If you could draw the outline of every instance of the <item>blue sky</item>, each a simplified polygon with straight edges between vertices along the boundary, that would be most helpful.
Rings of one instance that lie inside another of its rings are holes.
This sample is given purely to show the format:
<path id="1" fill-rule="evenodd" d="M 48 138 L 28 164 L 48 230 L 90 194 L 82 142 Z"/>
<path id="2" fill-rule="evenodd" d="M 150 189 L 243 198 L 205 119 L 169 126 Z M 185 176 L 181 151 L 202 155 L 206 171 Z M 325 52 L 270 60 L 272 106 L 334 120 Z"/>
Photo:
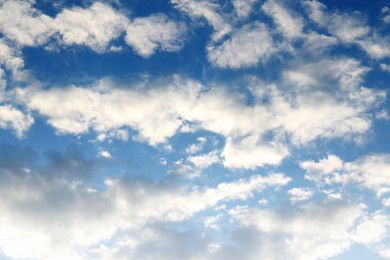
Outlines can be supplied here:
<path id="1" fill-rule="evenodd" d="M 390 6 L 388 1 L 235 0 L 93 1 L 0 0 L 0 255 L 2 259 L 332 259 L 390 259 L 390 124 L 388 91 L 390 82 Z"/>

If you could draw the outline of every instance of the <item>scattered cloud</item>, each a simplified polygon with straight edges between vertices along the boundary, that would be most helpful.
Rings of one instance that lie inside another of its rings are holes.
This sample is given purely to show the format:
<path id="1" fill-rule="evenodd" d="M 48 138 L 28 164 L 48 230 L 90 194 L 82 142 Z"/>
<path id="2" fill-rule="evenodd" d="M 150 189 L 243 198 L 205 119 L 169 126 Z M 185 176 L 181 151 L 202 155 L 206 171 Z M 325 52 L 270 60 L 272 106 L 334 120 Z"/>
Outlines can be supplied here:
<path id="1" fill-rule="evenodd" d="M 334 155 L 330 155 L 326 158 L 322 159 L 317 162 L 311 161 L 305 161 L 300 163 L 301 168 L 306 170 L 305 178 L 312 180 L 321 185 L 340 184 L 346 185 L 347 184 L 356 184 L 368 189 L 375 191 L 380 197 L 384 192 L 388 192 L 390 187 L 389 177 L 390 171 L 390 154 L 374 154 L 362 157 L 352 162 L 344 162 L 338 157 Z"/>
<path id="2" fill-rule="evenodd" d="M 307 200 L 313 196 L 313 192 L 311 189 L 307 188 L 294 188 L 290 190 L 289 189 L 288 193 L 291 197 L 290 200 L 293 204 L 294 203 Z"/>
<path id="3" fill-rule="evenodd" d="M 127 26 L 125 40 L 127 44 L 133 47 L 136 53 L 146 58 L 150 56 L 159 49 L 163 51 L 174 52 L 181 50 L 184 44 L 186 29 L 185 24 L 180 24 L 170 20 L 165 14 L 159 14 L 143 18 L 137 18 Z"/>
<path id="4" fill-rule="evenodd" d="M 293 39 L 302 37 L 304 24 L 302 16 L 289 10 L 284 6 L 277 0 L 269 0 L 263 4 L 262 8 L 265 13 L 271 17 L 276 25 L 278 30 L 282 33 L 282 35 L 289 39 Z"/>
<path id="5" fill-rule="evenodd" d="M 236 12 L 238 17 L 243 18 L 243 19 L 248 17 L 253 11 L 253 5 L 259 0 L 233 0 L 232 3 Z"/>
<path id="6" fill-rule="evenodd" d="M 298 210 L 264 210 L 253 208 L 239 207 L 230 211 L 230 214 L 242 225 L 253 240 L 248 246 L 242 245 L 246 250 L 246 254 L 268 259 L 280 259 L 284 258 L 295 259 L 315 259 L 328 258 L 344 252 L 349 248 L 351 244 L 349 231 L 362 214 L 362 208 L 347 201 L 339 200 L 325 200 L 300 206 Z M 249 231 L 254 229 L 257 231 Z"/>
<path id="7" fill-rule="evenodd" d="M 266 26 L 263 24 L 257 22 L 250 25 L 246 25 L 242 28 L 234 32 L 231 37 L 218 46 L 213 44 L 207 47 L 208 55 L 208 59 L 213 65 L 218 67 L 236 69 L 256 66 L 261 60 L 266 61 L 275 50 L 272 38 Z"/>
<path id="8" fill-rule="evenodd" d="M 211 1 L 205 0 L 198 1 L 184 0 L 171 0 L 171 3 L 178 9 L 183 12 L 187 14 L 192 18 L 198 19 L 203 18 L 213 27 L 215 31 L 212 37 L 213 41 L 218 41 L 222 39 L 225 35 L 231 32 L 231 26 L 224 18 L 219 12 L 221 8 L 218 4 Z"/>
<path id="9" fill-rule="evenodd" d="M 2 105 L 4 106 L 0 106 L 0 128 L 7 129 L 11 129 L 15 134 L 18 138 L 22 138 L 24 134 L 30 127 L 34 122 L 34 121 L 33 117 L 9 105 Z"/>
<path id="10" fill-rule="evenodd" d="M 64 10 L 58 14 L 55 20 L 55 26 L 59 33 L 64 44 L 69 45 L 77 44 L 78 45 L 85 45 L 98 52 L 102 52 L 106 50 L 110 41 L 116 38 L 121 34 L 128 23 L 127 18 L 123 15 L 114 10 L 111 6 L 98 2 L 92 5 L 87 9 L 83 9 L 79 7 Z"/>

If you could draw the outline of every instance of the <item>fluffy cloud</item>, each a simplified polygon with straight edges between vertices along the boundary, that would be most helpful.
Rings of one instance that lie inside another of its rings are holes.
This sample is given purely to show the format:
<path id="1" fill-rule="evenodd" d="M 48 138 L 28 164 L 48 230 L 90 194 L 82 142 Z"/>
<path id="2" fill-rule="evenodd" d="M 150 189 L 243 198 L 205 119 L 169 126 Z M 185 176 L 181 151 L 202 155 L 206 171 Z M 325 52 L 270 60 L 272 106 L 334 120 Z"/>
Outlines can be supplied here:
<path id="1" fill-rule="evenodd" d="M 305 5 L 310 18 L 320 26 L 326 29 L 331 34 L 338 38 L 342 42 L 356 44 L 369 54 L 372 58 L 381 59 L 390 56 L 390 52 L 389 49 L 390 43 L 389 39 L 379 34 L 367 24 L 367 19 L 362 14 L 357 12 L 349 13 L 342 13 L 338 11 L 333 12 L 329 12 L 324 4 L 317 1 L 305 1 L 304 4 Z"/>
<path id="2" fill-rule="evenodd" d="M 119 243 L 142 229 L 144 234 L 149 224 L 156 223 L 157 228 L 151 228 L 158 232 L 158 223 L 182 221 L 191 218 L 201 211 L 212 208 L 221 202 L 249 199 L 255 192 L 260 192 L 264 189 L 286 185 L 291 179 L 282 174 L 272 174 L 264 176 L 255 175 L 248 179 L 221 183 L 215 187 L 203 188 L 167 186 L 163 183 L 155 183 L 148 180 L 127 178 L 106 180 L 104 189 L 96 190 L 93 186 L 95 163 L 72 151 L 65 154 L 54 152 L 48 154 L 49 164 L 42 168 L 36 166 L 30 150 L 2 144 L 0 148 L 1 158 L 0 172 L 2 179 L 0 183 L 2 203 L 0 207 L 1 222 L 0 229 L 0 247 L 3 254 L 13 258 L 50 259 L 54 257 L 62 259 L 85 259 L 88 252 L 108 240 Z M 143 238 L 140 234 L 135 245 L 151 239 Z M 152 241 L 152 245 L 162 245 L 157 241 Z M 150 233 L 154 236 L 159 233 Z"/>
<path id="3" fill-rule="evenodd" d="M 256 0 L 234 0 L 232 1 L 235 11 L 240 18 L 246 18 L 250 15 L 253 10 L 253 5 L 258 1 Z"/>
<path id="4" fill-rule="evenodd" d="M 349 202 L 340 200 L 327 200 L 314 203 L 305 204 L 298 209 L 289 211 L 281 210 L 265 210 L 245 208 L 237 208 L 229 212 L 238 222 L 249 230 L 254 229 L 258 231 L 252 235 L 257 243 L 252 242 L 253 246 L 248 248 L 252 251 L 245 254 L 268 259 L 281 259 L 285 258 L 294 259 L 322 259 L 331 257 L 341 253 L 349 248 L 351 243 L 350 238 L 350 230 L 362 214 L 362 208 Z"/>
<path id="5" fill-rule="evenodd" d="M 137 18 L 127 26 L 125 39 L 126 43 L 134 48 L 135 52 L 144 57 L 148 57 L 153 54 L 156 50 L 160 49 L 164 51 L 172 52 L 179 51 L 183 46 L 185 37 L 184 36 L 186 29 L 184 25 L 169 20 L 167 16 L 161 14 L 143 18 Z"/>
<path id="6" fill-rule="evenodd" d="M 308 200 L 313 195 L 313 191 L 307 188 L 294 188 L 290 190 L 289 189 L 288 194 L 291 196 L 290 201 L 294 203 L 297 202 Z"/>
<path id="7" fill-rule="evenodd" d="M 356 184 L 374 191 L 380 196 L 385 192 L 390 190 L 390 154 L 377 154 L 375 155 L 369 155 L 352 162 L 344 162 L 338 157 L 334 155 L 330 155 L 326 158 L 322 159 L 317 162 L 311 161 L 305 161 L 300 163 L 301 168 L 306 170 L 305 178 L 315 181 L 319 184 Z"/>
<path id="8" fill-rule="evenodd" d="M 66 9 L 57 15 L 55 22 L 56 29 L 60 34 L 64 44 L 68 45 L 79 44 L 88 46 L 92 49 L 99 52 L 104 51 L 111 40 L 115 39 L 121 34 L 128 23 L 128 21 L 126 17 L 116 11 L 110 6 L 98 2 L 91 5 L 88 9 L 84 9 L 77 7 L 70 9 Z"/>
<path id="9" fill-rule="evenodd" d="M 11 129 L 15 133 L 17 137 L 21 138 L 34 122 L 34 120 L 30 115 L 26 114 L 25 114 L 19 110 L 9 105 L 2 105 L 4 106 L 0 106 L 0 128 L 7 129 Z"/>
<path id="10" fill-rule="evenodd" d="M 29 1 L 2 1 L 0 4 L 0 30 L 5 36 L 21 45 L 27 45 L 32 46 L 45 43 L 55 32 L 53 19 L 48 16 L 43 14 L 31 6 L 33 4 Z"/>
<path id="11" fill-rule="evenodd" d="M 207 47 L 208 55 L 208 60 L 214 65 L 218 67 L 235 69 L 256 66 L 261 60 L 266 61 L 275 50 L 272 37 L 270 35 L 266 26 L 260 23 L 255 23 L 250 25 L 246 25 L 242 28 L 234 32 L 231 37 L 225 41 L 220 45 L 211 45 Z"/>
<path id="12" fill-rule="evenodd" d="M 312 65 L 313 72 L 299 68 L 300 73 L 311 80 L 305 80 L 306 84 L 313 84 L 314 88 L 297 88 L 293 95 L 284 90 L 292 80 L 296 80 L 289 71 L 281 87 L 265 84 L 256 79 L 251 80 L 248 87 L 254 103 L 248 106 L 244 98 L 229 92 L 223 87 L 208 88 L 197 82 L 175 76 L 160 80 L 135 84 L 126 88 L 114 87 L 112 81 L 104 79 L 89 87 L 70 87 L 45 89 L 21 88 L 14 91 L 14 100 L 48 118 L 48 122 L 61 134 L 82 134 L 92 130 L 97 133 L 98 140 L 117 136 L 125 140 L 127 136 L 114 134 L 125 131 L 128 126 L 138 132 L 137 140 L 145 141 L 154 146 L 167 142 L 187 123 L 196 123 L 200 129 L 204 129 L 223 136 L 226 141 L 221 153 L 224 166 L 234 168 L 254 168 L 268 164 L 277 165 L 289 154 L 285 140 L 286 136 L 294 145 L 299 146 L 320 138 L 332 139 L 337 138 L 361 141 L 360 137 L 370 129 L 372 118 L 367 112 L 381 105 L 385 96 L 385 92 L 359 87 L 361 76 L 366 71 L 356 63 L 347 61 L 342 65 L 342 61 L 326 62 L 329 71 L 317 71 L 316 67 L 323 63 Z M 340 96 L 335 96 L 327 90 L 328 86 L 337 83 L 347 94 Z M 321 82 L 320 86 L 311 82 Z M 340 74 L 340 65 L 343 70 Z"/>
<path id="13" fill-rule="evenodd" d="M 187 14 L 193 18 L 203 18 L 213 27 L 215 31 L 212 37 L 213 41 L 217 41 L 223 38 L 226 34 L 230 33 L 231 29 L 231 25 L 226 21 L 220 13 L 221 7 L 217 4 L 210 1 L 204 0 L 199 1 L 183 0 L 171 0 L 172 4 L 181 11 Z"/>
<path id="14" fill-rule="evenodd" d="M 262 7 L 263 11 L 273 19 L 275 24 L 276 24 L 277 28 L 286 38 L 291 39 L 298 38 L 302 36 L 304 23 L 302 18 L 299 14 L 293 13 L 285 7 L 277 0 L 268 0 Z"/>
<path id="15" fill-rule="evenodd" d="M 359 243 L 366 244 L 372 244 L 380 242 L 387 234 L 390 226 L 390 221 L 389 216 L 380 212 L 376 212 L 370 216 L 364 216 L 356 228 L 355 232 L 352 236 L 353 240 Z"/>

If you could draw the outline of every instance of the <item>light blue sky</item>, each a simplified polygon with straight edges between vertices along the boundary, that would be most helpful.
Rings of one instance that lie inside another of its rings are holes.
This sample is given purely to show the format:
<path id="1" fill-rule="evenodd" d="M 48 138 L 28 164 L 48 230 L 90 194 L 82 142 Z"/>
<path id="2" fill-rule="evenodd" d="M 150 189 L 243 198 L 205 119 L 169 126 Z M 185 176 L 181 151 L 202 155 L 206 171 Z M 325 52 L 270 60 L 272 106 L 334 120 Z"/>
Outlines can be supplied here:
<path id="1" fill-rule="evenodd" d="M 335 259 L 390 259 L 390 125 L 388 92 L 390 81 L 390 4 L 386 1 L 226 0 L 76 1 L 0 0 L 0 254 L 6 259 Z"/>

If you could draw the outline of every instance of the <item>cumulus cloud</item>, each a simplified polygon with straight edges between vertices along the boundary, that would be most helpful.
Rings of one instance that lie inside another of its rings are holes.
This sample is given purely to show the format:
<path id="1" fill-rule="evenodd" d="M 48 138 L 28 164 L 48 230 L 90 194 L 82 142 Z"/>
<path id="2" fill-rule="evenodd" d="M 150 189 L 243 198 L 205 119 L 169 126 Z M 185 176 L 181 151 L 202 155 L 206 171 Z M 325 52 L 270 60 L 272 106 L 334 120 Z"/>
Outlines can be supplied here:
<path id="1" fill-rule="evenodd" d="M 89 46 L 92 49 L 99 52 L 104 51 L 107 47 L 111 40 L 117 38 L 121 34 L 128 23 L 127 18 L 122 14 L 114 10 L 111 6 L 97 2 L 92 5 L 87 9 L 83 9 L 79 7 L 75 7 L 70 9 L 66 9 L 59 13 L 55 19 L 55 26 L 61 36 L 63 43 L 67 45 L 71 45 L 76 44 Z"/>
<path id="2" fill-rule="evenodd" d="M 97 190 L 93 186 L 95 162 L 86 159 L 80 154 L 72 152 L 67 154 L 52 152 L 47 155 L 50 163 L 43 167 L 37 167 L 30 150 L 18 147 L 0 144 L 1 160 L 11 156 L 12 160 L 3 160 L 0 165 L 0 174 L 2 175 L 0 196 L 2 200 L 1 206 L 0 247 L 3 254 L 12 258 L 50 259 L 54 257 L 61 259 L 84 259 L 97 248 L 104 249 L 105 241 L 110 240 L 114 242 L 107 250 L 115 249 L 116 246 L 130 246 L 130 239 L 135 233 L 141 232 L 134 239 L 134 247 L 145 246 L 152 248 L 163 244 L 157 241 L 142 237 L 153 222 L 158 226 L 151 230 L 159 231 L 158 223 L 177 222 L 191 218 L 201 211 L 211 208 L 222 202 L 247 199 L 264 189 L 286 185 L 291 179 L 282 174 L 271 174 L 267 176 L 255 175 L 249 178 L 231 182 L 223 182 L 214 187 L 196 188 L 190 187 L 176 187 L 144 179 L 134 179 L 126 177 L 119 179 L 106 179 L 104 190 Z M 123 244 L 127 236 L 129 244 Z M 90 182 L 84 176 L 90 176 Z M 172 245 L 166 240 L 166 245 Z"/>
<path id="3" fill-rule="evenodd" d="M 389 72 L 390 74 L 390 65 L 388 65 L 383 63 L 379 65 L 381 66 L 380 67 L 382 71 Z"/>
<path id="4" fill-rule="evenodd" d="M 308 200 L 313 195 L 313 191 L 311 189 L 307 188 L 294 188 L 290 190 L 289 189 L 288 194 L 291 196 L 290 201 L 294 203 L 297 202 Z"/>
<path id="5" fill-rule="evenodd" d="M 207 0 L 196 1 L 186 0 L 171 0 L 171 3 L 178 9 L 183 12 L 187 14 L 192 18 L 203 18 L 213 27 L 215 31 L 212 37 L 213 40 L 216 41 L 220 40 L 233 29 L 231 26 L 225 19 L 221 14 L 221 7 L 217 4 Z"/>
<path id="6" fill-rule="evenodd" d="M 260 23 L 253 23 L 255 24 L 246 25 L 242 28 L 234 32 L 231 37 L 219 45 L 211 45 L 207 47 L 208 55 L 207 54 L 208 59 L 213 65 L 218 67 L 236 69 L 256 66 L 261 60 L 266 61 L 275 50 L 273 40 L 266 26 Z"/>
<path id="7" fill-rule="evenodd" d="M 342 12 L 336 11 L 332 12 L 328 11 L 325 5 L 317 1 L 305 1 L 304 4 L 311 20 L 317 23 L 321 27 L 326 29 L 331 34 L 338 38 L 341 42 L 351 44 L 356 44 L 370 55 L 373 59 L 382 59 L 390 56 L 389 45 L 390 47 L 390 42 L 388 38 L 381 35 L 367 24 L 367 18 L 359 12 Z"/>
<path id="8" fill-rule="evenodd" d="M 263 11 L 272 18 L 278 29 L 285 37 L 289 39 L 293 39 L 301 37 L 303 33 L 303 28 L 304 24 L 302 16 L 289 10 L 284 6 L 277 0 L 267 0 L 262 7 Z"/>
<path id="9" fill-rule="evenodd" d="M 390 227 L 390 220 L 388 216 L 382 212 L 376 212 L 369 216 L 364 216 L 356 228 L 355 232 L 352 236 L 352 240 L 353 240 L 359 243 L 366 244 L 374 244 L 380 242 L 387 234 Z"/>
<path id="10" fill-rule="evenodd" d="M 126 43 L 134 48 L 135 52 L 144 57 L 149 57 L 160 48 L 162 51 L 175 52 L 181 50 L 184 44 L 185 35 L 186 29 L 184 24 L 180 24 L 173 21 L 169 20 L 167 16 L 163 14 L 159 14 L 148 17 L 142 18 L 137 18 L 127 26 L 125 39 Z"/>
<path id="11" fill-rule="evenodd" d="M 247 234 L 251 230 L 255 228 L 256 232 L 251 231 L 253 242 L 251 247 L 243 245 L 244 249 L 251 250 L 245 256 L 249 255 L 269 259 L 281 259 L 285 258 L 294 259 L 322 259 L 331 257 L 341 253 L 348 249 L 351 244 L 350 237 L 350 230 L 362 214 L 362 207 L 343 200 L 326 200 L 313 203 L 309 203 L 299 207 L 299 210 L 262 210 L 254 208 L 239 207 L 230 211 L 230 213 L 243 227 L 247 228 Z"/>
<path id="12" fill-rule="evenodd" d="M 34 122 L 34 118 L 27 114 L 26 114 L 19 110 L 9 105 L 2 105 L 4 106 L 0 106 L 0 128 L 6 129 L 10 129 L 15 133 L 18 138 L 22 138 L 24 134 L 30 127 Z"/>
<path id="13" fill-rule="evenodd" d="M 291 78 L 291 74 L 287 74 L 288 80 L 279 87 L 262 83 L 254 79 L 249 87 L 254 103 L 248 106 L 242 97 L 229 92 L 223 87 L 208 88 L 198 82 L 176 76 L 158 81 L 143 82 L 144 87 L 135 84 L 126 88 L 115 87 L 112 81 L 104 79 L 90 86 L 82 87 L 75 86 L 49 89 L 19 88 L 14 91 L 15 101 L 47 118 L 49 123 L 61 134 L 83 134 L 91 130 L 96 132 L 98 140 L 117 137 L 126 141 L 128 135 L 118 135 L 130 127 L 139 134 L 134 139 L 146 142 L 153 146 L 166 143 L 187 123 L 196 123 L 198 127 L 222 136 L 226 141 L 221 151 L 222 161 L 225 167 L 251 169 L 269 164 L 278 165 L 289 153 L 285 138 L 297 146 L 305 144 L 319 138 L 331 139 L 338 138 L 360 142 L 360 137 L 371 128 L 372 117 L 367 112 L 381 105 L 385 97 L 385 92 L 359 87 L 364 69 L 354 62 L 343 64 L 343 73 L 339 71 L 340 66 L 330 66 L 334 63 L 328 62 L 329 71 L 325 73 L 303 71 L 298 73 L 309 73 L 308 78 L 313 78 L 307 84 L 327 79 L 329 83 L 324 83 L 316 89 L 305 89 L 297 88 L 294 94 L 284 92 L 284 85 L 298 78 Z M 327 90 L 327 85 L 335 83 L 345 89 L 345 95 L 335 96 Z"/>
<path id="14" fill-rule="evenodd" d="M 390 8 L 388 7 L 383 7 L 381 10 L 381 14 L 383 15 L 382 19 L 385 23 L 390 24 Z"/>
<path id="15" fill-rule="evenodd" d="M 2 1 L 0 4 L 0 31 L 8 38 L 13 40 L 21 45 L 33 46 L 45 43 L 55 32 L 53 19 L 32 7 L 32 2 L 28 1 Z"/>
<path id="16" fill-rule="evenodd" d="M 352 162 L 344 162 L 338 157 L 334 155 L 328 155 L 328 158 L 321 159 L 317 162 L 313 161 L 304 161 L 299 164 L 306 171 L 305 178 L 315 181 L 320 185 L 329 184 L 356 184 L 368 189 L 375 191 L 380 196 L 385 192 L 390 191 L 390 183 L 389 179 L 390 171 L 390 154 L 375 154 L 373 155 L 368 155 L 360 158 Z"/>
<path id="17" fill-rule="evenodd" d="M 253 11 L 253 5 L 258 1 L 256 0 L 233 0 L 233 4 L 235 11 L 240 18 L 247 18 Z"/>
<path id="18" fill-rule="evenodd" d="M 131 23 L 125 14 L 108 4 L 97 2 L 86 8 L 76 7 L 62 9 L 54 18 L 52 18 L 42 13 L 33 6 L 34 2 L 22 1 L 6 1 L 0 4 L 0 30 L 5 36 L 21 45 L 38 46 L 44 45 L 48 43 L 50 39 L 55 40 L 61 45 L 71 46 L 74 45 L 84 45 L 99 53 L 109 51 L 116 51 L 122 47 L 118 46 L 110 46 L 111 41 L 120 37 L 126 31 L 125 40 L 127 44 L 133 47 L 136 53 L 144 57 L 149 57 L 157 50 L 172 52 L 178 51 L 183 47 L 186 29 L 184 25 L 170 20 L 165 14 L 155 14 L 149 17 L 136 18 Z"/>

